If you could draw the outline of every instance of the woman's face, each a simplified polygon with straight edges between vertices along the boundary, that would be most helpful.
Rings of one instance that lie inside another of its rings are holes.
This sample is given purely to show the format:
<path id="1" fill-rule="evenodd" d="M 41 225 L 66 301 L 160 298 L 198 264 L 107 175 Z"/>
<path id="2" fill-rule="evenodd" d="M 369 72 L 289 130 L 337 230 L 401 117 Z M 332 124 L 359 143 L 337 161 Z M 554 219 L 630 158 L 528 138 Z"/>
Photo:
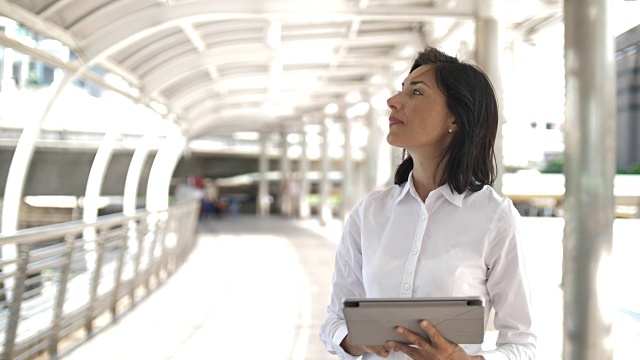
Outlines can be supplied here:
<path id="1" fill-rule="evenodd" d="M 437 85 L 434 72 L 431 65 L 423 65 L 414 70 L 403 82 L 401 91 L 387 100 L 387 104 L 391 111 L 389 119 L 389 132 L 387 139 L 389 144 L 407 149 L 412 156 L 418 152 L 425 152 L 434 156 L 440 156 L 453 137 L 449 130 L 456 132 L 455 119 L 446 106 L 446 98 Z"/>

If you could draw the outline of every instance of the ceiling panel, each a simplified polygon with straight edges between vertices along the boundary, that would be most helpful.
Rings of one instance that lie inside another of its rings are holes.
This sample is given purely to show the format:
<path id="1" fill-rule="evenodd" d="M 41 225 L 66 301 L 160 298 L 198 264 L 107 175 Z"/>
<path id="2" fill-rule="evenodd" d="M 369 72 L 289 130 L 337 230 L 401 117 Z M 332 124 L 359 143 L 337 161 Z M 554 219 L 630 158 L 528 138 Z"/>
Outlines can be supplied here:
<path id="1" fill-rule="evenodd" d="M 100 66 L 135 81 L 146 99 L 163 102 L 185 128 L 187 136 L 226 135 L 237 129 L 258 131 L 291 126 L 291 122 L 305 118 L 322 119 L 322 109 L 330 102 L 337 102 L 342 109 L 349 105 L 344 99 L 352 90 L 372 95 L 392 83 L 406 71 L 417 50 L 428 44 L 435 46 L 466 46 L 464 54 L 474 55 L 474 20 L 478 12 L 476 0 L 199 0 L 30 0 L 11 0 L 12 8 L 0 4 L 0 11 L 46 36 L 56 38 L 68 45 L 89 66 Z M 561 0 L 504 0 L 504 27 L 523 36 L 559 19 L 561 10 Z"/>

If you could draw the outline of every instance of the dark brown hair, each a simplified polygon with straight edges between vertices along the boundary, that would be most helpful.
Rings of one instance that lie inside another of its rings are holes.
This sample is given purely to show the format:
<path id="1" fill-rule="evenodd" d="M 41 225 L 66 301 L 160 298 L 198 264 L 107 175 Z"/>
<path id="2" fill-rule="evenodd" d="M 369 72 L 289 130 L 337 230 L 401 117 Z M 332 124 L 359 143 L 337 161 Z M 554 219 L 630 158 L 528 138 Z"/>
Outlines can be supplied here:
<path id="1" fill-rule="evenodd" d="M 462 194 L 467 190 L 478 191 L 486 185 L 492 185 L 496 177 L 496 168 L 494 146 L 498 125 L 498 107 L 493 87 L 487 75 L 475 65 L 463 62 L 432 47 L 428 47 L 419 53 L 411 68 L 410 73 L 422 65 L 431 65 L 434 72 L 437 85 L 444 95 L 448 109 L 454 116 L 457 129 L 452 135 L 452 140 L 441 156 L 438 166 L 444 166 L 440 185 L 448 184 L 452 191 Z M 401 185 L 407 182 L 409 174 L 413 168 L 412 156 L 406 156 L 395 172 L 394 184 Z"/>

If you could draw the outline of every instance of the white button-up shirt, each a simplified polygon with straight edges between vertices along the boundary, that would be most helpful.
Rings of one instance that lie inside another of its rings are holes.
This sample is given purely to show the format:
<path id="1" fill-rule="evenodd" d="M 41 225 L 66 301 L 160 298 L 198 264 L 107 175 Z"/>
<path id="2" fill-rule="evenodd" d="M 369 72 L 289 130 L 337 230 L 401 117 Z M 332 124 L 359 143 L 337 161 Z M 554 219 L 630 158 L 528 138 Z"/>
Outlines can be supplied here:
<path id="1" fill-rule="evenodd" d="M 342 299 L 349 297 L 422 297 L 480 296 L 486 301 L 485 330 L 492 306 L 495 310 L 494 326 L 499 331 L 496 350 L 482 351 L 479 344 L 461 345 L 469 355 L 483 355 L 486 360 L 511 359 L 534 359 L 536 337 L 532 329 L 532 313 L 530 292 L 517 224 L 520 217 L 510 199 L 499 197 L 489 185 L 476 192 L 467 191 L 463 194 L 452 192 L 447 184 L 431 192 L 423 203 L 415 190 L 411 174 L 405 186 L 394 186 L 386 190 L 372 192 L 354 208 L 346 222 L 336 255 L 332 294 L 325 323 L 321 327 L 320 336 L 327 350 L 343 359 L 354 359 L 339 346 L 347 332 L 342 310 Z M 405 359 L 404 353 L 392 352 L 388 359 Z M 366 353 L 362 359 L 379 359 L 375 354 Z"/>

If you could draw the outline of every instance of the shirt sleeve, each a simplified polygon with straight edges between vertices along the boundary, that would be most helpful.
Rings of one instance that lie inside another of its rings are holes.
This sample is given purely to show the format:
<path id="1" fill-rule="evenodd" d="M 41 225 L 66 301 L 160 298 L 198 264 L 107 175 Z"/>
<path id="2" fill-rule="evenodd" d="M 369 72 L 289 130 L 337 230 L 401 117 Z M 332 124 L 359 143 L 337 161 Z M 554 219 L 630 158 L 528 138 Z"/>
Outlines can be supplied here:
<path id="1" fill-rule="evenodd" d="M 337 249 L 335 260 L 335 266 L 332 283 L 332 292 L 330 303 L 327 308 L 327 317 L 320 330 L 320 337 L 326 349 L 329 353 L 337 355 L 341 359 L 357 359 L 359 356 L 353 356 L 344 351 L 340 344 L 347 334 L 347 329 L 342 310 L 342 302 L 344 298 L 353 297 L 366 297 L 362 277 L 362 262 L 360 220 L 362 202 L 353 209 L 345 224 L 343 233 Z"/>
<path id="2" fill-rule="evenodd" d="M 486 251 L 487 267 L 487 287 L 491 302 L 495 311 L 494 326 L 499 331 L 495 350 L 480 352 L 487 360 L 535 360 L 536 336 L 533 329 L 532 314 L 532 303 L 521 238 L 518 232 L 518 223 L 520 216 L 510 200 L 505 199 L 493 219 Z"/>

